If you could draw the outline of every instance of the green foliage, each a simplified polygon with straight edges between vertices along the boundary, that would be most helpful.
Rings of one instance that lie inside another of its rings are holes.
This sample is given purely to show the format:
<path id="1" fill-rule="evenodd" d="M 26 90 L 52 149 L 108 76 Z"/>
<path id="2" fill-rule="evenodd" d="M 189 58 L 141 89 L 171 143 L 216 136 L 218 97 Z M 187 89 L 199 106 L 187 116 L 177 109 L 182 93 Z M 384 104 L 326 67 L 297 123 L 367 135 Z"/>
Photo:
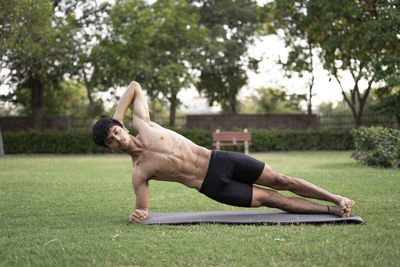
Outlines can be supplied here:
<path id="1" fill-rule="evenodd" d="M 46 91 L 44 95 L 44 113 L 50 115 L 65 115 L 78 117 L 83 118 L 87 118 L 89 112 L 88 108 L 88 104 L 87 93 L 83 84 L 72 80 L 61 82 L 60 89 L 56 91 Z M 100 99 L 94 102 L 94 109 L 93 111 L 95 115 L 103 114 L 103 101 Z"/>
<path id="2" fill-rule="evenodd" d="M 152 99 L 160 97 L 168 100 L 170 104 L 170 125 L 174 126 L 176 109 L 179 103 L 177 95 L 181 89 L 189 87 L 192 81 L 192 76 L 190 72 L 190 66 L 200 41 L 204 38 L 204 30 L 198 26 L 198 15 L 192 11 L 192 6 L 183 0 L 175 1 L 168 0 L 158 1 L 151 5 L 139 0 L 129 0 L 127 1 L 117 1 L 110 11 L 107 23 L 110 30 L 100 44 L 100 54 L 104 55 L 103 60 L 105 62 L 102 77 L 109 80 L 105 84 L 125 86 L 132 80 L 137 80 Z"/>
<path id="3" fill-rule="evenodd" d="M 377 99 L 378 97 L 378 102 L 375 107 L 376 111 L 381 114 L 388 116 L 392 116 L 396 117 L 398 124 L 400 125 L 400 86 L 393 87 L 387 86 L 385 87 L 380 88 L 376 91 Z"/>
<path id="4" fill-rule="evenodd" d="M 388 127 L 393 127 L 394 123 L 392 115 L 396 115 L 391 112 L 396 110 L 398 106 L 394 95 L 392 100 L 391 97 L 385 98 L 389 100 L 385 106 L 376 96 L 376 92 L 379 91 L 374 89 L 366 101 L 362 124 L 365 126 L 371 126 L 378 125 Z M 351 109 L 346 101 L 343 100 L 338 102 L 335 106 L 331 101 L 327 102 L 322 102 L 318 107 L 318 114 L 320 117 L 320 126 L 325 128 L 326 127 L 332 128 L 339 127 L 343 127 L 352 128 L 354 124 L 354 118 Z M 391 111 L 387 113 L 384 111 Z"/>
<path id="5" fill-rule="evenodd" d="M 151 42 L 152 54 L 147 60 L 152 63 L 152 77 L 150 82 L 153 88 L 157 88 L 170 103 L 170 128 L 175 126 L 176 107 L 180 104 L 177 95 L 181 89 L 190 87 L 193 78 L 190 71 L 190 68 L 196 56 L 199 45 L 205 36 L 205 31 L 198 25 L 199 16 L 192 11 L 192 6 L 183 0 L 176 1 L 168 0 L 156 1 L 152 6 L 154 12 L 153 17 L 156 27 L 154 38 Z"/>
<path id="6" fill-rule="evenodd" d="M 39 126 L 42 113 L 44 91 L 59 89 L 59 84 L 64 78 L 64 74 L 71 72 L 72 60 L 71 56 L 76 48 L 73 37 L 75 30 L 75 26 L 70 20 L 70 16 L 71 10 L 67 11 L 57 7 L 60 1 L 55 1 L 51 2 L 46 0 L 28 1 L 23 1 L 9 0 L 1 3 L 0 13 L 1 21 L 0 55 L 2 67 L 11 70 L 7 76 L 7 80 L 11 87 L 12 91 L 6 98 L 10 101 L 17 103 L 23 103 L 28 99 L 31 105 L 32 113 L 35 122 L 35 126 Z"/>
<path id="7" fill-rule="evenodd" d="M 261 109 L 262 113 L 267 114 L 272 112 L 276 110 L 278 105 L 285 100 L 286 96 L 285 92 L 279 89 L 271 88 L 260 88 L 256 90 L 259 95 L 259 97 L 257 100 L 260 109 Z"/>
<path id="8" fill-rule="evenodd" d="M 329 101 L 327 102 L 322 102 L 318 107 L 318 113 L 322 116 L 330 116 L 334 115 L 343 116 L 351 116 L 352 112 L 351 113 L 351 109 L 348 104 L 343 98 L 341 101 L 337 102 L 335 106 L 334 106 L 333 102 Z M 365 109 L 364 113 L 367 114 L 371 114 L 376 112 L 377 108 L 378 102 L 374 94 L 372 94 L 367 100 L 365 104 Z"/>
<path id="9" fill-rule="evenodd" d="M 101 62 L 96 77 L 96 84 L 102 85 L 106 88 L 114 86 L 127 86 L 131 80 L 136 80 L 143 84 L 145 89 L 149 90 L 150 96 L 153 88 L 148 86 L 145 79 L 151 72 L 151 63 L 147 64 L 146 59 L 151 51 L 150 43 L 155 33 L 154 24 L 152 21 L 152 14 L 149 5 L 141 0 L 130 0 L 126 1 L 117 1 L 108 12 L 108 17 L 104 23 L 108 30 L 105 32 L 105 36 L 100 41 L 99 46 L 95 47 L 93 52 Z"/>
<path id="10" fill-rule="evenodd" d="M 100 147 L 94 144 L 90 133 L 57 133 L 50 131 L 39 132 L 37 131 L 31 131 L 29 132 L 19 132 L 15 133 L 9 132 L 3 132 L 3 139 L 5 154 L 19 154 L 42 153 L 58 153 L 62 154 L 67 153 L 103 153 L 108 151 L 106 148 Z"/>
<path id="11" fill-rule="evenodd" d="M 239 111 L 236 97 L 242 87 L 246 84 L 248 77 L 246 72 L 248 69 L 253 70 L 257 70 L 259 60 L 250 57 L 247 53 L 247 47 L 253 43 L 256 32 L 261 27 L 260 18 L 261 11 L 254 0 L 241 0 L 239 1 L 227 0 L 210 1 L 206 0 L 193 1 L 198 6 L 197 11 L 200 16 L 200 25 L 206 29 L 208 33 L 205 40 L 198 54 L 198 60 L 194 67 L 202 72 L 196 85 L 199 91 L 205 94 L 209 101 L 210 105 L 216 102 L 221 104 L 223 111 L 227 113 L 236 113 Z"/>
<path id="12" fill-rule="evenodd" d="M 111 4 L 104 2 L 100 4 L 96 1 L 75 1 L 76 8 L 80 12 L 74 12 L 74 16 L 71 16 L 72 23 L 76 24 L 76 33 L 74 37 L 77 47 L 73 54 L 74 59 L 72 72 L 73 78 L 77 80 L 80 86 L 82 84 L 86 92 L 84 94 L 86 99 L 82 98 L 82 101 L 78 104 L 83 104 L 87 107 L 74 108 L 70 107 L 66 112 L 70 113 L 75 112 L 74 116 L 79 116 L 87 119 L 87 126 L 91 128 L 93 121 L 93 117 L 99 115 L 103 109 L 103 102 L 95 96 L 97 92 L 109 90 L 110 83 L 101 75 L 108 75 L 104 73 L 105 63 L 104 56 L 98 48 L 100 41 L 106 30 L 105 20 L 107 19 L 107 11 L 110 11 Z M 112 96 L 114 92 L 110 92 Z"/>
<path id="13" fill-rule="evenodd" d="M 249 151 L 255 152 L 278 151 L 305 150 L 348 150 L 352 148 L 352 138 L 348 131 L 341 132 L 325 131 L 283 131 L 275 130 L 271 131 L 251 129 L 252 135 L 252 144 Z M 90 133 L 74 133 L 70 132 L 64 133 L 58 133 L 47 131 L 41 133 L 37 131 L 19 132 L 15 133 L 9 132 L 3 132 L 4 149 L 6 154 L 49 153 L 103 153 L 108 152 L 108 149 L 96 146 L 93 141 Z M 198 129 L 177 129 L 176 132 L 184 136 L 195 143 L 212 150 L 212 133 Z M 243 151 L 243 147 L 221 147 L 225 150 Z M 136 134 L 133 130 L 131 134 Z"/>
<path id="14" fill-rule="evenodd" d="M 294 8 L 290 5 L 294 1 L 277 1 L 277 3 L 270 2 L 266 6 L 273 15 L 273 18 L 265 22 L 270 24 L 268 32 L 276 34 L 282 30 L 283 30 L 283 35 L 282 37 L 288 50 L 288 55 L 286 60 L 279 59 L 278 63 L 284 68 L 286 77 L 290 78 L 294 77 L 307 78 L 307 84 L 305 85 L 308 89 L 308 94 L 294 95 L 298 100 L 305 100 L 307 103 L 307 108 L 308 114 L 312 114 L 312 102 L 314 82 L 315 77 L 314 74 L 314 57 L 317 53 L 315 49 L 317 45 L 310 35 L 310 31 L 303 28 L 306 20 L 306 13 L 304 10 L 303 3 L 299 3 L 298 8 Z"/>
<path id="15" fill-rule="evenodd" d="M 287 94 L 286 92 L 278 88 L 265 87 L 257 88 L 257 95 L 250 96 L 247 102 L 242 103 L 243 110 L 241 110 L 244 114 L 247 108 L 250 111 L 254 110 L 256 114 L 280 114 L 301 113 L 300 103 L 302 99 L 300 95 Z"/>
<path id="16" fill-rule="evenodd" d="M 249 150 L 256 152 L 277 151 L 308 150 L 348 150 L 352 148 L 352 137 L 348 131 L 341 131 L 341 132 L 321 130 L 293 131 L 289 130 L 285 131 L 279 130 L 274 130 L 270 131 L 266 130 L 259 130 L 252 129 L 248 130 L 252 133 L 252 145 Z"/>
<path id="17" fill-rule="evenodd" d="M 398 39 L 398 28 L 400 24 L 400 7 L 398 1 L 349 1 L 345 0 L 335 1 L 313 0 L 309 1 L 303 0 L 275 0 L 271 8 L 276 12 L 276 27 L 283 29 L 288 36 L 286 46 L 294 46 L 298 48 L 289 59 L 308 58 L 308 49 L 301 49 L 301 41 L 317 48 L 317 54 L 324 67 L 339 84 L 343 95 L 353 114 L 355 125 L 360 127 L 365 105 L 374 82 L 384 81 L 388 84 L 399 84 L 395 83 L 400 67 L 400 58 L 399 54 L 400 46 Z M 342 74 L 348 72 L 353 79 L 353 88 L 344 88 Z M 308 69 L 307 65 L 300 61 L 301 68 Z M 350 92 L 350 97 L 347 96 L 346 91 Z"/>
<path id="18" fill-rule="evenodd" d="M 380 127 L 361 127 L 350 131 L 354 139 L 354 151 L 352 155 L 355 159 L 365 165 L 377 167 L 392 168 L 399 168 L 400 162 L 400 131 L 395 129 Z"/>
<path id="19" fill-rule="evenodd" d="M 204 131 L 200 129 L 187 129 L 183 130 L 179 129 L 180 130 L 175 130 L 175 131 L 184 136 L 195 143 L 201 146 L 211 149 L 212 147 L 212 133 L 207 131 Z"/>

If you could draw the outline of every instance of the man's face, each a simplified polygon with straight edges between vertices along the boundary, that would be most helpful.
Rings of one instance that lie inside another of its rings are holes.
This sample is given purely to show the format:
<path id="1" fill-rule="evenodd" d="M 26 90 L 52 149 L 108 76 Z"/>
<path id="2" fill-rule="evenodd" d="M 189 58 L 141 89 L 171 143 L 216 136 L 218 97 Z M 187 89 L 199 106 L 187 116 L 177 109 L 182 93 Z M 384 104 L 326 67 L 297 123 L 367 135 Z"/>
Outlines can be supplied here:
<path id="1" fill-rule="evenodd" d="M 125 152 L 129 150 L 132 144 L 130 136 L 128 130 L 127 130 L 116 125 L 112 125 L 114 126 L 110 127 L 108 135 L 105 141 L 105 143 L 109 149 L 113 152 Z"/>

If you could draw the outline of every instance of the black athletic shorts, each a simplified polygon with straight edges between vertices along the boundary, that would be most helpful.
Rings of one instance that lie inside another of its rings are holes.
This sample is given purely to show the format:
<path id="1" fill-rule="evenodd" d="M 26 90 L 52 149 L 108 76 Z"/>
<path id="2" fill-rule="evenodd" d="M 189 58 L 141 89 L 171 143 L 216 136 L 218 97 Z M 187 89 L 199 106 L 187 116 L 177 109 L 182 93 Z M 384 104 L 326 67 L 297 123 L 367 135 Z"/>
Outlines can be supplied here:
<path id="1" fill-rule="evenodd" d="M 251 207 L 253 191 L 252 185 L 260 176 L 264 168 L 265 164 L 262 162 L 243 154 L 235 152 L 212 150 L 211 157 L 207 173 L 201 187 L 200 192 L 213 199 L 219 202 L 235 206 L 246 207 Z"/>

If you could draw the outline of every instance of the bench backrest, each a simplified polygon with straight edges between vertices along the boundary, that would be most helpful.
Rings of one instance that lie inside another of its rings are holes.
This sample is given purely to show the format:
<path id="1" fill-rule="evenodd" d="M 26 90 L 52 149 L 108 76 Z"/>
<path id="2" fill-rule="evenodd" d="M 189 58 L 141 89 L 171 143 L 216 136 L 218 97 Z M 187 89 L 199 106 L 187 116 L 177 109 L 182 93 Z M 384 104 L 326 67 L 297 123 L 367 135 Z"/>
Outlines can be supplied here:
<path id="1" fill-rule="evenodd" d="M 221 142 L 228 141 L 251 141 L 251 132 L 214 132 L 213 135 L 213 141 L 217 141 Z"/>

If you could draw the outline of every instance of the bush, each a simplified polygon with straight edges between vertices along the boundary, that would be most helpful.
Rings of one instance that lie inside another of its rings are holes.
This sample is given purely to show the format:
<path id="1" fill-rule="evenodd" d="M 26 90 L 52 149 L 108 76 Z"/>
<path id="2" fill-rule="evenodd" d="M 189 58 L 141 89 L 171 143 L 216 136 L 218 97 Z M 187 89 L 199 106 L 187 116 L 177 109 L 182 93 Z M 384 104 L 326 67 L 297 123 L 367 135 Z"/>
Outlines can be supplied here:
<path id="1" fill-rule="evenodd" d="M 400 131 L 395 129 L 380 127 L 359 127 L 361 128 L 351 130 L 354 140 L 354 147 L 355 151 L 352 153 L 352 157 L 361 163 L 370 166 L 389 168 L 399 168 L 400 156 Z"/>
<path id="2" fill-rule="evenodd" d="M 282 130 L 259 130 L 251 129 L 252 135 L 252 142 L 251 151 L 257 152 L 274 151 L 310 150 L 347 150 L 352 149 L 353 145 L 352 138 L 348 130 L 339 132 L 323 130 L 308 130 L 304 131 Z"/>
<path id="3" fill-rule="evenodd" d="M 212 149 L 212 133 L 210 132 L 194 128 L 196 129 L 177 129 L 173 130 L 180 134 L 192 141 L 198 145 L 205 147 L 209 149 Z"/>
<path id="4" fill-rule="evenodd" d="M 252 134 L 252 145 L 249 147 L 251 152 L 285 151 L 302 150 L 351 150 L 353 147 L 353 142 L 352 137 L 349 131 L 341 131 L 341 132 L 322 130 L 308 130 L 304 131 L 284 130 L 271 130 L 249 129 Z M 193 129 L 191 130 L 177 130 L 177 132 L 188 138 L 197 144 L 212 149 L 212 133 L 204 131 L 200 129 Z M 232 151 L 244 151 L 244 146 L 224 146 L 220 149 Z M 241 129 L 234 129 L 234 131 L 241 131 Z"/>
<path id="5" fill-rule="evenodd" d="M 70 133 L 72 132 L 59 133 L 48 131 L 41 132 L 37 131 L 30 131 L 28 132 L 5 132 L 3 135 L 4 148 L 5 154 L 19 154 L 42 153 L 103 153 L 108 151 L 108 149 L 95 145 L 92 139 L 91 133 Z"/>
<path id="6" fill-rule="evenodd" d="M 317 131 L 313 130 L 305 131 L 286 131 L 272 130 L 274 131 L 250 129 L 252 133 L 252 145 L 249 147 L 251 152 L 283 151 L 300 150 L 348 150 L 352 149 L 353 142 L 349 132 Z M 37 131 L 31 131 L 29 132 L 16 132 L 18 133 L 6 132 L 3 134 L 4 148 L 6 154 L 52 153 L 103 153 L 108 152 L 108 149 L 95 145 L 92 140 L 91 133 L 73 133 L 69 132 L 63 133 L 56 133 L 49 131 L 41 133 Z M 212 133 L 199 129 L 180 129 L 175 131 L 197 144 L 212 150 Z M 238 151 L 243 151 L 243 146 L 235 146 L 231 147 L 221 147 L 225 150 Z M 135 134 L 133 130 L 131 134 Z"/>

